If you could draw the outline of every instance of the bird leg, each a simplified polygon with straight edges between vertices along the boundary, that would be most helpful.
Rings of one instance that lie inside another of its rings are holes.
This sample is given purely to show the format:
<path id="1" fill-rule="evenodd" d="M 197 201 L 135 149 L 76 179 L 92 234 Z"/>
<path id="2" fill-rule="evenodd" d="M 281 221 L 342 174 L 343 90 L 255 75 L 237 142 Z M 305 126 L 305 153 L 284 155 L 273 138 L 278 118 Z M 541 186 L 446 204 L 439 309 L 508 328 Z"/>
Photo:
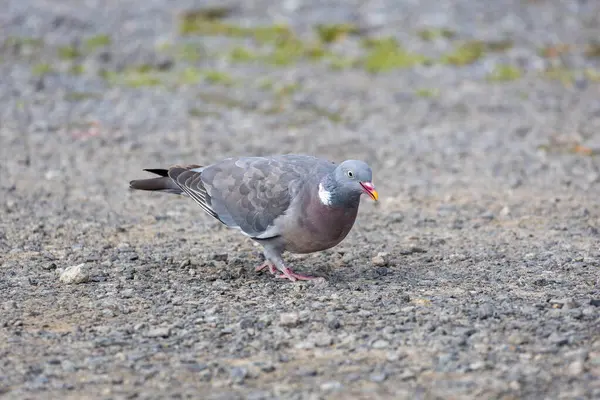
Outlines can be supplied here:
<path id="1" fill-rule="evenodd" d="M 282 270 L 282 274 L 275 277 L 280 278 L 285 278 L 291 280 L 289 281 L 304 280 L 309 280 L 318 279 L 318 277 L 314 277 L 300 274 L 294 272 L 288 267 L 284 267 Z"/>
<path id="2" fill-rule="evenodd" d="M 264 263 L 254 268 L 257 273 L 263 270 L 268 267 L 271 274 L 275 274 L 277 271 L 276 267 L 275 266 L 271 261 L 267 260 Z"/>
<path id="3" fill-rule="evenodd" d="M 304 280 L 318 279 L 314 277 L 298 274 L 294 272 L 288 267 L 286 267 L 282 258 L 281 255 L 283 249 L 277 247 L 273 244 L 263 244 L 264 248 L 265 264 L 264 264 L 256 268 L 262 270 L 268 266 L 271 273 L 274 274 L 279 270 L 282 274 L 274 275 L 278 278 L 283 278 L 291 280 L 289 281 Z"/>

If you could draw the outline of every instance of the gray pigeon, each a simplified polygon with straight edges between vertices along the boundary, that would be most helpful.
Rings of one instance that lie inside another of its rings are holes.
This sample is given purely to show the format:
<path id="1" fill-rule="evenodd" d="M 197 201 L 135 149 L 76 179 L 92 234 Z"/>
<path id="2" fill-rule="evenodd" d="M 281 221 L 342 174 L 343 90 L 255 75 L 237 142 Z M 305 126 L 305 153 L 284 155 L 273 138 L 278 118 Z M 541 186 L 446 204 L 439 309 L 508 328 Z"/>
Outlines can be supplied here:
<path id="1" fill-rule="evenodd" d="M 168 169 L 145 169 L 161 177 L 130 181 L 130 187 L 134 189 L 164 192 L 187 195 L 196 201 L 204 211 L 229 227 L 238 229 L 244 234 L 262 245 L 266 262 L 256 268 L 256 272 L 268 268 L 271 273 L 293 281 L 315 279 L 294 272 L 284 264 L 282 257 L 284 251 L 295 253 L 311 253 L 334 247 L 346 237 L 353 225 L 357 215 L 361 194 L 366 193 L 377 202 L 378 194 L 372 183 L 372 171 L 365 162 L 354 160 L 347 160 L 338 165 L 315 157 L 300 155 L 279 155 L 266 157 L 247 157 L 229 158 L 208 166 L 191 165 L 185 166 L 174 166 Z"/>

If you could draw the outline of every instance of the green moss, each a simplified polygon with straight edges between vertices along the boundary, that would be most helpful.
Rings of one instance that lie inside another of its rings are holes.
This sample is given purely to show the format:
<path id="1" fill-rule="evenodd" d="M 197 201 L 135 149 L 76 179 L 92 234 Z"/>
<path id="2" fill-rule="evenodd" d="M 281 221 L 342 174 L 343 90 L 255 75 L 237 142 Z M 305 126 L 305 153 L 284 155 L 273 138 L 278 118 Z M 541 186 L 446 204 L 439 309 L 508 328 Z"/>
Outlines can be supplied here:
<path id="1" fill-rule="evenodd" d="M 575 72 L 571 70 L 564 68 L 560 68 L 550 68 L 543 72 L 543 76 L 548 79 L 552 80 L 556 80 L 561 82 L 566 85 L 570 85 L 574 82 L 575 78 Z"/>
<path id="2" fill-rule="evenodd" d="M 439 89 L 429 88 L 423 88 L 415 90 L 415 95 L 425 98 L 433 98 L 438 97 L 440 93 Z"/>
<path id="3" fill-rule="evenodd" d="M 211 70 L 203 72 L 204 79 L 209 82 L 215 84 L 219 84 L 227 86 L 233 85 L 234 81 L 231 76 L 223 72 L 214 70 Z"/>
<path id="4" fill-rule="evenodd" d="M 288 41 L 296 39 L 292 29 L 286 25 L 277 24 L 270 26 L 262 26 L 245 29 L 246 33 L 245 36 L 252 38 L 261 44 L 274 43 L 279 43 L 280 45 Z"/>
<path id="5" fill-rule="evenodd" d="M 194 35 L 221 36 L 237 38 L 251 38 L 262 44 L 269 43 L 274 43 L 291 39 L 295 36 L 292 30 L 286 25 L 279 24 L 253 27 L 243 27 L 221 21 L 217 18 L 211 16 L 207 16 L 203 10 L 183 13 L 180 17 L 179 30 L 182 35 Z"/>
<path id="6" fill-rule="evenodd" d="M 81 52 L 74 46 L 60 46 L 62 47 L 58 47 L 57 52 L 59 58 L 63 60 L 72 60 L 77 58 L 81 56 Z"/>
<path id="7" fill-rule="evenodd" d="M 224 8 L 205 8 L 205 9 L 186 11 L 179 15 L 179 32 L 183 35 L 219 35 L 235 37 L 244 37 L 247 33 L 246 29 L 230 24 L 224 23 L 219 20 L 229 15 L 232 9 Z"/>
<path id="8" fill-rule="evenodd" d="M 203 110 L 196 108 L 192 108 L 188 110 L 188 115 L 192 117 L 201 118 L 206 117 L 219 116 L 220 114 L 216 112 Z"/>
<path id="9" fill-rule="evenodd" d="M 229 54 L 229 59 L 234 62 L 249 62 L 257 60 L 259 57 L 258 55 L 243 47 L 237 47 L 233 48 Z"/>
<path id="10" fill-rule="evenodd" d="M 351 68 L 357 65 L 357 60 L 339 55 L 335 54 L 329 54 L 327 57 L 329 67 L 334 70 L 341 70 Z"/>
<path id="11" fill-rule="evenodd" d="M 183 70 L 178 76 L 178 84 L 187 84 L 192 85 L 197 84 L 202 81 L 202 72 L 196 68 L 188 67 Z"/>
<path id="12" fill-rule="evenodd" d="M 450 65 L 461 66 L 472 64 L 484 56 L 486 49 L 485 43 L 481 41 L 469 41 L 461 44 L 452 52 L 443 56 L 440 61 L 441 63 Z"/>
<path id="13" fill-rule="evenodd" d="M 32 73 L 37 76 L 41 76 L 46 74 L 51 73 L 54 71 L 51 65 L 47 63 L 42 63 L 35 65 L 32 69 Z"/>
<path id="14" fill-rule="evenodd" d="M 191 43 L 186 43 L 181 46 L 177 48 L 176 56 L 182 60 L 189 62 L 197 62 L 202 58 L 202 54 L 203 50 L 201 46 L 197 44 Z"/>
<path id="15" fill-rule="evenodd" d="M 275 43 L 274 47 L 271 53 L 264 57 L 264 61 L 271 64 L 281 66 L 293 64 L 303 59 L 316 60 L 321 58 L 326 54 L 325 49 L 317 45 L 306 44 L 298 39 L 294 38 L 289 38 Z"/>
<path id="16" fill-rule="evenodd" d="M 101 95 L 97 93 L 83 92 L 70 92 L 65 95 L 65 99 L 68 101 L 72 101 L 75 102 L 84 100 L 89 99 L 94 99 L 101 98 Z"/>
<path id="17" fill-rule="evenodd" d="M 258 83 L 258 88 L 262 90 L 271 90 L 274 86 L 274 85 L 273 81 L 269 78 L 262 78 Z"/>
<path id="18" fill-rule="evenodd" d="M 72 65 L 69 69 L 69 73 L 70 73 L 74 75 L 80 75 L 84 73 L 85 71 L 85 69 L 83 65 L 78 64 L 76 65 Z"/>
<path id="19" fill-rule="evenodd" d="M 346 24 L 324 24 L 316 26 L 316 31 L 319 38 L 321 42 L 326 43 L 332 43 L 343 39 L 349 35 L 357 34 L 360 32 L 358 27 L 352 24 L 344 23 Z"/>
<path id="20" fill-rule="evenodd" d="M 585 78 L 593 82 L 600 82 L 600 71 L 595 69 L 589 68 L 587 68 L 584 72 L 584 74 Z"/>
<path id="21" fill-rule="evenodd" d="M 485 42 L 485 49 L 492 52 L 502 52 L 510 49 L 514 46 L 514 42 L 512 40 L 508 39 L 503 39 L 505 40 L 491 41 Z"/>
<path id="22" fill-rule="evenodd" d="M 519 79 L 522 75 L 522 71 L 518 68 L 514 66 L 508 65 L 497 65 L 492 72 L 488 75 L 487 80 L 494 82 L 502 82 L 511 81 Z"/>
<path id="23" fill-rule="evenodd" d="M 143 87 L 160 85 L 162 82 L 158 73 L 151 65 L 142 65 L 128 68 L 121 72 L 115 72 L 109 71 L 102 73 L 102 76 L 112 84 L 117 85 L 122 85 L 136 88 Z"/>
<path id="24" fill-rule="evenodd" d="M 108 35 L 100 34 L 86 39 L 84 42 L 84 49 L 89 52 L 96 50 L 96 49 L 108 46 L 111 44 L 111 39 Z"/>
<path id="25" fill-rule="evenodd" d="M 200 9 L 184 11 L 182 14 L 182 18 L 186 18 L 195 20 L 200 19 L 212 21 L 223 19 L 231 15 L 233 11 L 234 11 L 232 7 L 222 6 L 215 6 L 211 7 L 207 7 Z"/>
<path id="26" fill-rule="evenodd" d="M 42 39 L 37 38 L 23 37 L 12 36 L 8 36 L 3 43 L 4 46 L 9 47 L 18 46 L 34 48 L 39 48 L 43 47 L 44 43 Z"/>
<path id="27" fill-rule="evenodd" d="M 427 63 L 427 58 L 419 54 L 412 53 L 407 51 L 392 38 L 385 39 L 372 39 L 365 41 L 364 45 L 367 49 L 367 55 L 362 59 L 362 64 L 367 71 L 374 73 L 383 72 L 400 68 L 408 68 Z"/>
<path id="28" fill-rule="evenodd" d="M 301 88 L 300 84 L 296 83 L 291 83 L 293 84 L 289 84 L 281 86 L 277 88 L 276 87 L 275 94 L 278 96 L 284 96 L 282 97 L 288 96 L 296 92 Z"/>
<path id="29" fill-rule="evenodd" d="M 431 41 L 442 38 L 447 39 L 453 39 L 456 35 L 454 31 L 444 28 L 427 28 L 418 31 L 417 33 L 419 37 L 423 40 L 427 41 Z"/>

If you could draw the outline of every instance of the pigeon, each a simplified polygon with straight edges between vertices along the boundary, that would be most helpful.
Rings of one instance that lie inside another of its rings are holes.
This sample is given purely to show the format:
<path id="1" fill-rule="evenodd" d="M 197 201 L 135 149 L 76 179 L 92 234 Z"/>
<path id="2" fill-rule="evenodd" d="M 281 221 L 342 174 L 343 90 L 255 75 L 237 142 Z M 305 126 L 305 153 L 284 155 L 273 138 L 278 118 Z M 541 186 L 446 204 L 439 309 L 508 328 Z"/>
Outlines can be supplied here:
<path id="1" fill-rule="evenodd" d="M 174 166 L 167 169 L 144 169 L 158 177 L 130 181 L 130 188 L 139 190 L 154 191 L 185 195 L 195 200 L 204 211 L 228 227 L 236 229 L 262 246 L 265 262 L 254 270 L 260 271 L 266 268 L 275 276 L 293 281 L 316 279 L 293 271 L 283 262 L 282 253 L 287 252 L 301 254 L 313 253 L 334 247 L 344 239 L 351 229 L 357 216 L 361 195 L 365 194 L 377 202 L 379 196 L 372 182 L 372 170 L 365 162 L 357 160 L 347 160 L 337 165 L 329 161 L 306 155 L 285 154 L 263 157 L 231 157 L 207 166 L 194 165 Z"/>

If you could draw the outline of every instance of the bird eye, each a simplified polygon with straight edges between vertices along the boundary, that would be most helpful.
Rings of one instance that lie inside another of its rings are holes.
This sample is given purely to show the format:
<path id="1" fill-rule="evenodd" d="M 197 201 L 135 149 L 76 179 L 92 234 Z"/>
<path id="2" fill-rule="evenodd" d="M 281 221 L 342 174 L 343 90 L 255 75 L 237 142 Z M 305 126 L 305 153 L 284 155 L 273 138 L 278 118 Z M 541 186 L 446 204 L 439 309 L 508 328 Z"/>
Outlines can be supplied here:
<path id="1" fill-rule="evenodd" d="M 349 178 L 353 178 L 354 176 L 354 175 L 352 171 L 347 171 L 347 175 Z"/>

